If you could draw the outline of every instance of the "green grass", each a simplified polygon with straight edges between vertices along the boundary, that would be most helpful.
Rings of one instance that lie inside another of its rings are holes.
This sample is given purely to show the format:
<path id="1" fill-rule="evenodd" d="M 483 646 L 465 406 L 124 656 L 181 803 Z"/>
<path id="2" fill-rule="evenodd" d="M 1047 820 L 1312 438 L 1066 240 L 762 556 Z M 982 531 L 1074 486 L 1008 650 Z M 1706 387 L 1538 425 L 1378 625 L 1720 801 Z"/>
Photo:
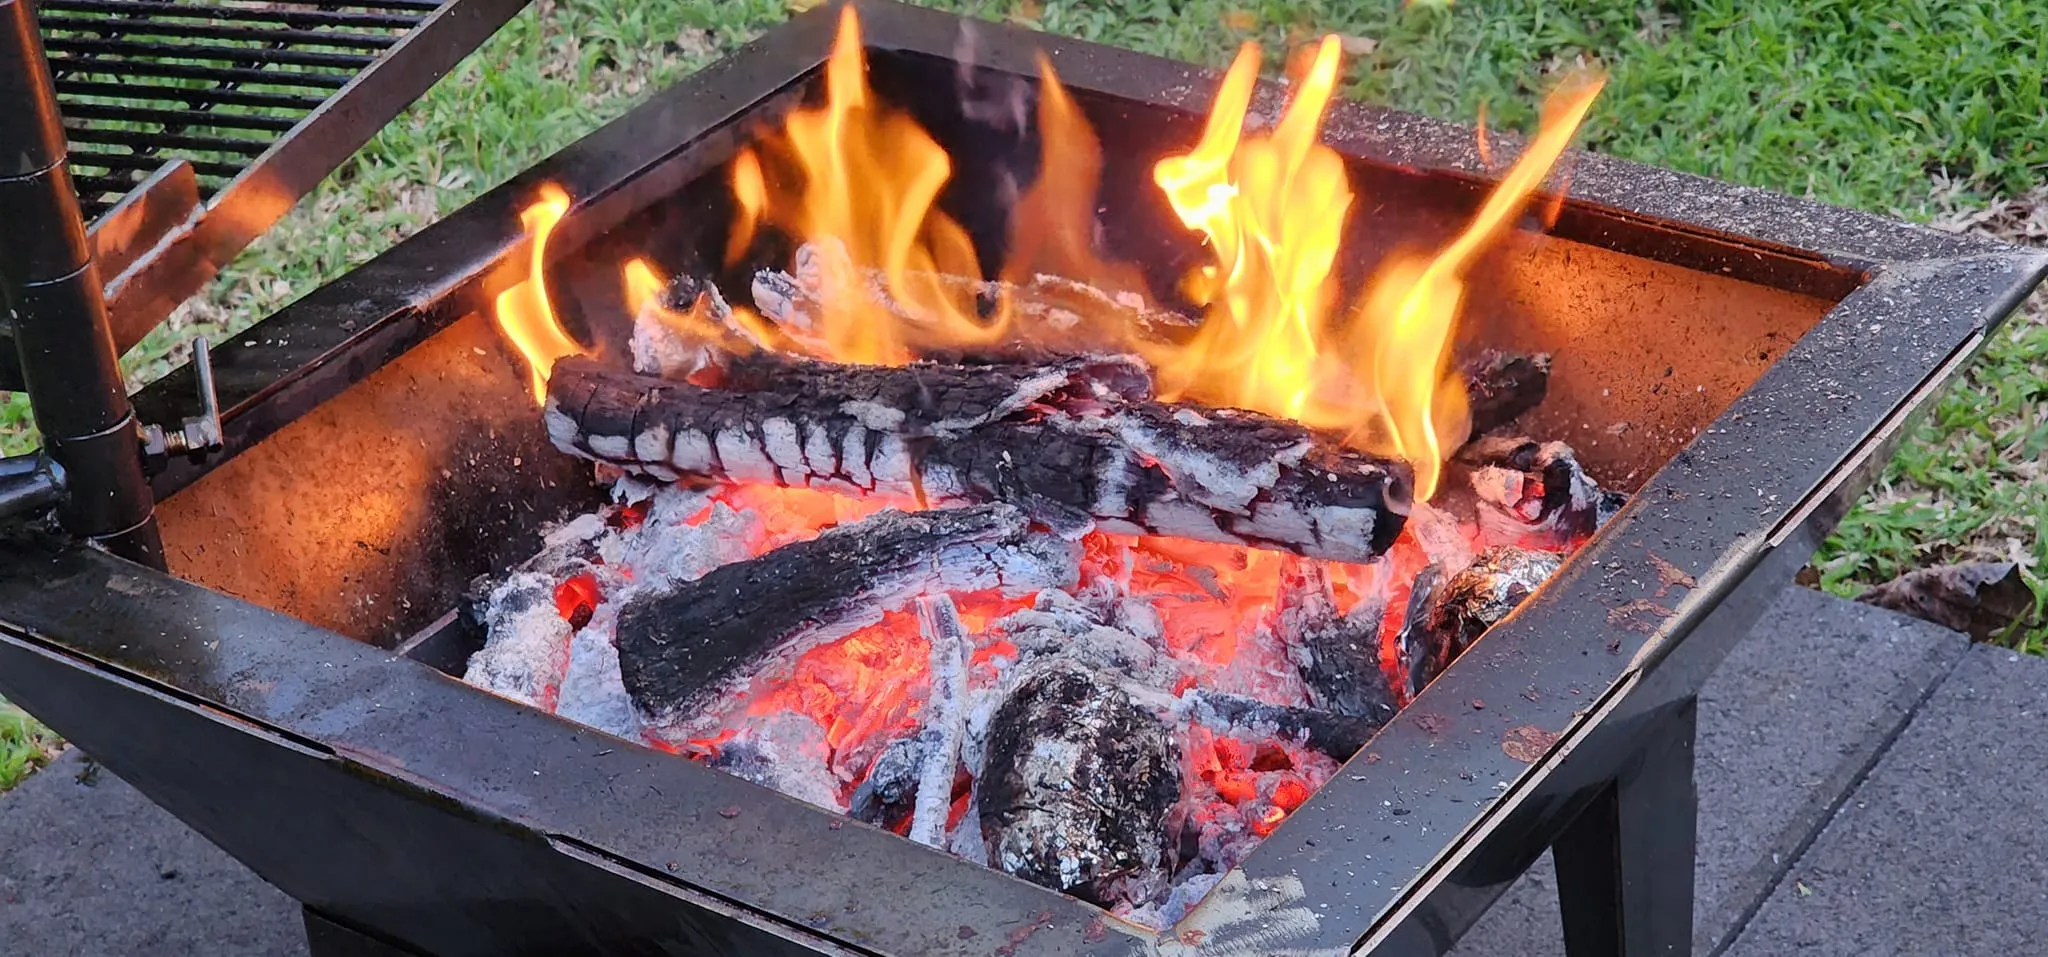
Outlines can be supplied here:
<path id="1" fill-rule="evenodd" d="M 0 792 L 10 789 L 49 760 L 60 744 L 56 737 L 24 712 L 0 700 Z"/>
<path id="2" fill-rule="evenodd" d="M 1352 69 L 1348 95 L 1463 121 L 1486 109 L 1493 124 L 1526 128 L 1552 72 L 1580 60 L 1606 65 L 1612 77 L 1585 129 L 1586 144 L 1617 156 L 1912 219 L 1952 221 L 2000 196 L 2048 195 L 2048 31 L 2039 30 L 2039 0 L 1460 0 L 1307 0 L 1105 0 L 966 2 L 938 6 L 1220 67 L 1245 38 L 1282 48 L 1331 31 L 1378 42 Z M 540 0 L 386 130 L 127 358 L 131 379 L 144 382 L 182 359 L 190 336 L 236 331 L 381 250 L 785 17 L 781 2 Z M 2048 450 L 2048 420 L 2039 410 L 2048 394 L 2048 337 L 2038 309 L 2019 319 L 1905 444 L 1871 500 L 1851 514 L 1817 560 L 1826 586 L 1846 594 L 1912 566 L 1952 557 L 2012 556 L 2039 570 L 2048 554 L 2037 527 L 2048 510 L 2048 485 L 2032 463 Z M 0 405 L 0 448 L 19 449 L 31 440 L 20 401 Z M 0 748 L 26 738 L 0 724 Z M 2045 632 L 2034 628 L 2026 643 L 2038 650 Z"/>

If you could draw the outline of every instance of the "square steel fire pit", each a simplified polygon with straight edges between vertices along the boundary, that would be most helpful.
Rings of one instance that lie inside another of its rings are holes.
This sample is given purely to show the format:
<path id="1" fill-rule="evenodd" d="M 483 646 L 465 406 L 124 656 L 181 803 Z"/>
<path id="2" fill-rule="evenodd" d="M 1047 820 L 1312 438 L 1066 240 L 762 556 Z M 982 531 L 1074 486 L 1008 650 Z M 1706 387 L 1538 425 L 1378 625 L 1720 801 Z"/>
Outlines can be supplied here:
<path id="1" fill-rule="evenodd" d="M 615 264 L 649 254 L 670 270 L 714 269 L 731 211 L 723 169 L 740 148 L 813 93 L 838 15 L 832 7 L 804 14 L 212 352 L 228 451 L 203 465 L 178 460 L 155 478 L 169 576 L 52 536 L 18 535 L 0 550 L 0 690 L 306 906 L 316 953 L 527 954 L 1442 954 L 1545 849 L 1555 849 L 1572 954 L 1680 954 L 1691 949 L 1694 697 L 1704 680 L 1885 462 L 1906 422 L 1966 366 L 1995 326 L 2048 271 L 2044 255 L 1590 154 L 1576 157 L 1570 197 L 1548 235 L 1518 234 L 1492 259 L 1468 312 L 1489 343 L 1557 355 L 1544 423 L 1633 501 L 1526 604 L 1452 665 L 1177 926 L 1156 935 L 1074 899 L 925 848 L 735 778 L 473 689 L 452 677 L 472 647 L 443 622 L 477 576 L 500 572 L 537 549 L 541 526 L 599 501 L 588 467 L 548 445 L 518 358 L 484 315 L 494 296 L 522 277 L 527 243 L 517 214 L 543 182 L 560 183 L 577 202 L 548 245 L 557 308 L 591 338 L 620 335 L 600 317 L 623 313 Z M 1135 53 L 976 22 L 971 67 L 957 61 L 967 20 L 908 6 L 859 3 L 873 85 L 920 120 L 959 162 L 945 203 L 982 245 L 1002 241 L 996 169 L 1036 153 L 1029 137 L 994 142 L 962 113 L 959 82 L 1033 84 L 1035 52 L 1045 51 L 1103 139 L 1106 244 L 1158 270 L 1173 266 L 1148 169 L 1161 151 L 1193 140 L 1216 80 L 1209 72 Z M 1398 241 L 1444 237 L 1490 186 L 1468 128 L 1355 104 L 1333 107 L 1324 139 L 1345 156 L 1371 225 L 1346 238 L 1345 268 L 1363 270 Z M 172 421 L 194 386 L 183 369 L 135 397 L 143 421 Z"/>

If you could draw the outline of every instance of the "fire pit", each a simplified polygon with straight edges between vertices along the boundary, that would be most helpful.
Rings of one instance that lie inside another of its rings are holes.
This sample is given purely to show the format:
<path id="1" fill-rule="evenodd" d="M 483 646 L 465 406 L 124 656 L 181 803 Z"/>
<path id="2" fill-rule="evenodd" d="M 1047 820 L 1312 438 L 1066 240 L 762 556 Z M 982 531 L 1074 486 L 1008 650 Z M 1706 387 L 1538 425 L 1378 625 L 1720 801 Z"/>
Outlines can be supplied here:
<path id="1" fill-rule="evenodd" d="M 0 568 L 0 685 L 52 725 L 306 905 L 313 940 L 425 953 L 1441 953 L 1546 847 L 1555 849 L 1573 953 L 1664 953 L 1690 946 L 1693 694 L 1868 479 L 1908 417 L 1957 372 L 2044 266 L 2017 250 L 1592 156 L 1565 154 L 1571 198 L 1541 189 L 1596 82 L 1564 87 L 1513 162 L 1484 163 L 1470 130 L 1350 104 L 1322 105 L 1336 61 L 1316 62 L 1285 87 L 890 4 L 859 4 L 859 43 L 839 8 L 810 12 L 213 352 L 228 458 L 174 463 L 155 478 L 170 577 L 52 539 L 13 541 Z M 144 418 L 191 392 L 178 374 L 136 397 Z"/>

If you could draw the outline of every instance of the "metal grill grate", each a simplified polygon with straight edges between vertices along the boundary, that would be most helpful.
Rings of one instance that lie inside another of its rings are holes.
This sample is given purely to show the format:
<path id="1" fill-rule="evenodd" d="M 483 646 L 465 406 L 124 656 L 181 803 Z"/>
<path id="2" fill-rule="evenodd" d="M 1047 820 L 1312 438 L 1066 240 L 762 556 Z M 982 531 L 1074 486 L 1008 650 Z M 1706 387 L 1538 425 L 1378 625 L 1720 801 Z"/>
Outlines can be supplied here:
<path id="1" fill-rule="evenodd" d="M 211 196 L 441 6 L 438 0 L 381 0 L 349 4 L 246 0 L 40 0 L 38 14 L 69 137 L 75 183 L 87 219 L 95 218 L 166 162 L 179 158 L 189 161 L 204 196 Z"/>

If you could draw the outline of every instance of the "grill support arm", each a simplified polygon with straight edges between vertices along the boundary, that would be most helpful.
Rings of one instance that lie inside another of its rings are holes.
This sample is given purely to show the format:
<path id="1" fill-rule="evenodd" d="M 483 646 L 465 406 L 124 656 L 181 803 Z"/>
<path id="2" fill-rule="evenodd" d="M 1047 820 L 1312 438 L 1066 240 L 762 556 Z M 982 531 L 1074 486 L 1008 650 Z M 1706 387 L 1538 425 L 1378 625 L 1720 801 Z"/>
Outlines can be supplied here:
<path id="1" fill-rule="evenodd" d="M 1570 957 L 1682 957 L 1692 953 L 1697 801 L 1694 773 L 1698 699 L 1692 697 L 1658 722 L 1637 754 L 1553 844 L 1566 949 Z"/>
<path id="2" fill-rule="evenodd" d="M 30 404 L 48 455 L 66 481 L 57 502 L 59 523 L 67 530 L 131 560 L 162 569 L 164 551 L 154 515 L 154 498 L 144 475 L 140 432 L 119 368 L 102 291 L 66 161 L 66 143 L 36 23 L 26 0 L 0 0 L 0 293 L 11 311 L 14 339 Z"/>

